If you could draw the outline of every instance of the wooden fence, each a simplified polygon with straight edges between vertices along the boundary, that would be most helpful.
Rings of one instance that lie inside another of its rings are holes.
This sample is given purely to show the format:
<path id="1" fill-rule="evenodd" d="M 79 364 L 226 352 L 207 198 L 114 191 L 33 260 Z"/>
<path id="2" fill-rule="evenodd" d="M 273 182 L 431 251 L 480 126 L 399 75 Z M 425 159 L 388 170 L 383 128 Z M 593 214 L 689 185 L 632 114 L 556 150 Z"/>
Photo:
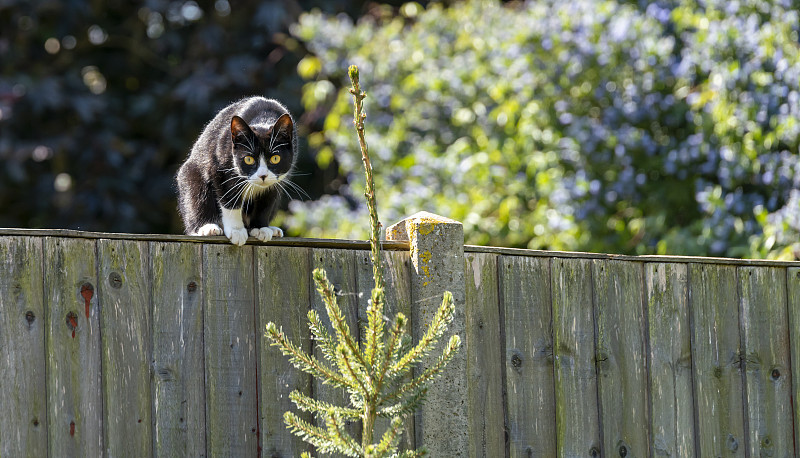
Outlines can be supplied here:
<path id="1" fill-rule="evenodd" d="M 459 223 L 423 217 L 407 221 L 385 246 L 390 312 L 403 311 L 413 319 L 415 335 L 441 300 L 441 287 L 452 290 L 459 309 L 451 330 L 460 333 L 465 343 L 446 375 L 432 389 L 426 406 L 407 423 L 404 444 L 429 447 L 432 457 L 671 456 L 795 456 L 795 442 L 800 446 L 800 422 L 796 422 L 800 371 L 800 263 L 676 257 L 632 257 L 474 247 L 445 243 L 461 234 Z M 0 229 L 0 457 L 199 456 L 297 456 L 306 447 L 283 427 L 282 412 L 292 409 L 287 395 L 295 388 L 325 400 L 344 401 L 346 396 L 296 371 L 262 336 L 265 322 L 274 321 L 308 351 L 314 351 L 305 320 L 307 309 L 323 307 L 311 283 L 311 269 L 326 267 L 353 330 L 362 321 L 372 283 L 367 243 L 295 239 L 235 247 L 219 237 L 156 236 Z"/>

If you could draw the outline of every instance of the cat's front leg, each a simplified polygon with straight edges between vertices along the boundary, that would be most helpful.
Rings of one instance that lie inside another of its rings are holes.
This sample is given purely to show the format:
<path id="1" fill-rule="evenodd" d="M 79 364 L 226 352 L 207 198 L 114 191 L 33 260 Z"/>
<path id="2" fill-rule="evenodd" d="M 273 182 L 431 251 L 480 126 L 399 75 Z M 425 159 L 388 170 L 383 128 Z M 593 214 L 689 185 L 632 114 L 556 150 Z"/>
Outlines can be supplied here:
<path id="1" fill-rule="evenodd" d="M 242 217 L 242 209 L 227 209 L 223 207 L 222 210 L 222 216 L 223 230 L 225 235 L 234 245 L 241 246 L 246 243 L 248 236 L 247 230 L 245 229 Z"/>

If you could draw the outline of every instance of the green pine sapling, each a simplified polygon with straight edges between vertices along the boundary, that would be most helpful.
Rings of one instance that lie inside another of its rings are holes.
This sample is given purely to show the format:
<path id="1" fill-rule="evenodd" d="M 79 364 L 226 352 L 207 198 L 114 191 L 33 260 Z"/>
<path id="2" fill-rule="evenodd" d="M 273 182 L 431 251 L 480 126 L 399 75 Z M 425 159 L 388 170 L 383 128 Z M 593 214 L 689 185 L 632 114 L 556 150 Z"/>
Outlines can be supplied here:
<path id="1" fill-rule="evenodd" d="M 291 431 L 314 446 L 319 453 L 340 453 L 348 456 L 369 458 L 388 457 L 412 457 L 425 455 L 425 450 L 398 452 L 398 444 L 404 417 L 414 412 L 423 402 L 429 382 L 439 374 L 457 351 L 461 341 L 457 335 L 452 336 L 438 359 L 413 377 L 407 375 L 433 348 L 453 318 L 455 310 L 452 294 L 445 291 L 442 303 L 419 342 L 413 348 L 407 331 L 408 319 L 399 312 L 387 332 L 384 325 L 385 283 L 380 255 L 379 237 L 381 225 L 377 215 L 372 170 L 364 134 L 363 100 L 367 95 L 360 89 L 358 68 L 353 65 L 348 69 L 354 98 L 354 119 L 366 175 L 366 196 L 370 217 L 370 244 L 375 286 L 368 306 L 364 341 L 359 343 L 352 335 L 337 301 L 337 296 L 323 269 L 314 269 L 313 278 L 322 298 L 334 332 L 330 333 L 314 310 L 308 312 L 309 328 L 326 361 L 322 361 L 292 344 L 273 322 L 268 323 L 266 335 L 296 367 L 329 385 L 346 390 L 350 396 L 350 406 L 338 406 L 311 398 L 297 391 L 291 393 L 290 398 L 300 410 L 316 414 L 318 426 L 313 425 L 291 412 L 285 412 L 284 421 Z M 346 420 L 361 420 L 362 438 L 360 445 L 344 428 Z M 390 426 L 374 444 L 375 421 L 378 416 L 390 418 Z"/>

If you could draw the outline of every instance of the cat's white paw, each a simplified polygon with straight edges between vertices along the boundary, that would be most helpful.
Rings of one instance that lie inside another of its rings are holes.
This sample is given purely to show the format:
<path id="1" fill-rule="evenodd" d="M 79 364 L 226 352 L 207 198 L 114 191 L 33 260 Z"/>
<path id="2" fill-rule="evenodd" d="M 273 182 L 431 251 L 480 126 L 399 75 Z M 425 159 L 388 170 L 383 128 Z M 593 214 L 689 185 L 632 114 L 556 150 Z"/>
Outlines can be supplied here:
<path id="1" fill-rule="evenodd" d="M 209 223 L 199 228 L 193 235 L 206 236 L 217 236 L 223 234 L 223 230 L 218 225 L 213 223 Z"/>
<path id="2" fill-rule="evenodd" d="M 256 238 L 261 241 L 266 242 L 270 241 L 273 236 L 273 232 L 271 227 L 263 227 L 261 228 L 254 228 L 250 230 L 250 235 Z"/>
<path id="3" fill-rule="evenodd" d="M 283 233 L 281 229 L 277 227 L 273 226 L 266 226 L 268 227 L 254 228 L 250 230 L 250 235 L 262 241 L 267 242 L 276 237 L 283 237 Z"/>
<path id="4" fill-rule="evenodd" d="M 226 237 L 230 240 L 232 244 L 239 246 L 243 246 L 246 242 L 248 237 L 247 231 L 244 227 L 231 229 L 231 228 L 226 227 L 224 232 Z"/>

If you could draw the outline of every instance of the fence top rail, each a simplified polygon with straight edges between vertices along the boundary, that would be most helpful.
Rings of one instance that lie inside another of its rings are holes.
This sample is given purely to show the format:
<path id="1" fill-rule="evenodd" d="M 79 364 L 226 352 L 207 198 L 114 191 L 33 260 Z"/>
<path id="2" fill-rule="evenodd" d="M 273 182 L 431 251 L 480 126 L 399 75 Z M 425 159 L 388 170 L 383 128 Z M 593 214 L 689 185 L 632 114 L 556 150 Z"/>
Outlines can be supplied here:
<path id="1" fill-rule="evenodd" d="M 0 236 L 52 237 L 98 239 L 168 242 L 185 242 L 196 243 L 229 244 L 229 240 L 223 236 L 192 236 L 180 234 L 141 234 L 96 232 L 65 229 L 34 229 L 0 228 Z M 319 248 L 337 248 L 359 250 L 370 250 L 369 241 L 352 240 L 282 237 L 274 239 L 269 242 L 263 242 L 250 238 L 247 243 L 253 245 L 292 246 Z M 407 241 L 383 241 L 381 245 L 383 250 L 406 251 L 410 248 Z"/>
<path id="2" fill-rule="evenodd" d="M 637 256 L 599 253 L 556 251 L 465 245 L 465 253 L 487 253 L 516 256 L 617 260 L 639 262 L 719 264 L 739 266 L 755 266 L 800 267 L 800 261 L 789 261 L 683 256 L 653 255 L 641 255 Z M 97 232 L 66 229 L 40 229 L 0 228 L 0 236 L 62 237 L 67 238 L 104 239 L 143 241 L 225 244 L 230 243 L 225 236 L 192 236 L 180 234 L 142 234 Z M 283 237 L 267 242 L 261 242 L 251 238 L 247 243 L 253 245 L 289 246 L 320 248 L 336 248 L 358 250 L 370 250 L 369 241 L 334 239 Z M 409 241 L 385 241 L 381 242 L 383 250 L 402 251 L 409 250 Z"/>
<path id="3" fill-rule="evenodd" d="M 688 263 L 719 264 L 739 266 L 762 266 L 785 267 L 800 267 L 800 261 L 787 261 L 756 259 L 745 259 L 687 256 L 655 255 L 625 255 L 581 252 L 551 251 L 509 248 L 465 245 L 465 253 L 490 253 L 504 255 L 538 257 L 613 260 L 653 263 Z"/>

